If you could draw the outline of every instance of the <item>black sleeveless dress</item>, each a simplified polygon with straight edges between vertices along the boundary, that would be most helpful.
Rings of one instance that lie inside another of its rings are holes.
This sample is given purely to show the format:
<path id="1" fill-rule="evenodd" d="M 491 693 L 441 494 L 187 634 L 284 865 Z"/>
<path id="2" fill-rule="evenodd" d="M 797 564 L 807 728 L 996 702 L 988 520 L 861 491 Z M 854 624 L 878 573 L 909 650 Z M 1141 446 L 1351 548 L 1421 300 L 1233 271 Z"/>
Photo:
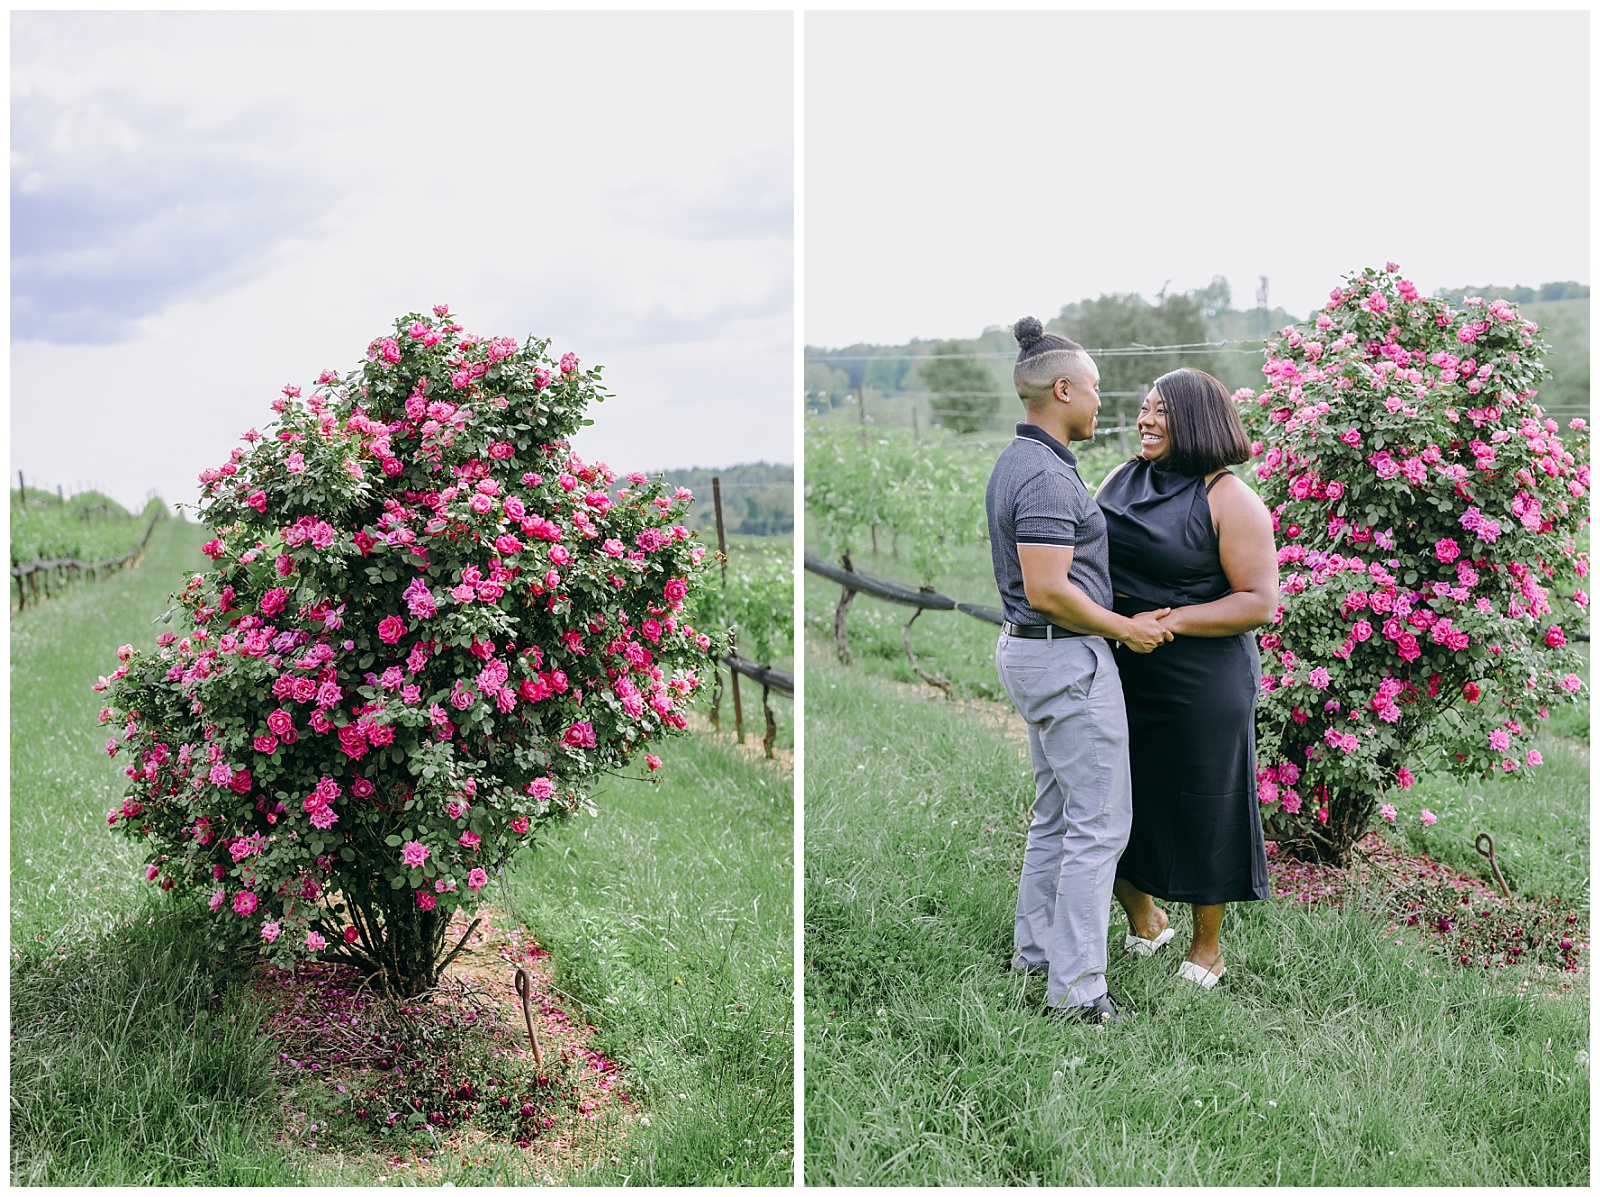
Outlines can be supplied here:
<path id="1" fill-rule="evenodd" d="M 1208 905 L 1271 897 L 1261 823 L 1255 799 L 1255 704 L 1262 672 L 1254 632 L 1225 637 L 1177 637 L 1146 655 L 1115 646 L 1128 717 L 1133 806 L 1132 833 L 1116 873 L 1143 891 L 1162 900 Z M 1117 471 L 1097 497 L 1107 522 L 1112 580 L 1117 612 L 1128 617 L 1151 609 L 1208 603 L 1231 592 L 1221 565 L 1204 477 L 1173 471 L 1139 457 Z"/>

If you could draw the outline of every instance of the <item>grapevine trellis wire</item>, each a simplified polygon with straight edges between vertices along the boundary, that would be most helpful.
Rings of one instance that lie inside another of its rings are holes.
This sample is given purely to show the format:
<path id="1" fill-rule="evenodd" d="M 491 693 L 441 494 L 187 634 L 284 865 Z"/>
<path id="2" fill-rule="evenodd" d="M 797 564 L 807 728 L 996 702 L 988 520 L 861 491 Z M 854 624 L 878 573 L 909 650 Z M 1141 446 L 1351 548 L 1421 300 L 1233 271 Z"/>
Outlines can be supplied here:
<path id="1" fill-rule="evenodd" d="M 848 611 L 858 593 L 915 609 L 902 628 L 902 644 L 911 668 L 924 682 L 950 695 L 951 682 L 922 669 L 911 644 L 910 629 L 924 610 L 954 610 L 996 626 L 1003 624 L 1003 615 L 999 607 L 957 600 L 929 586 L 916 587 L 884 577 L 856 570 L 845 551 L 841 566 L 835 566 L 810 553 L 804 554 L 804 569 L 841 585 L 841 595 L 835 610 L 834 631 L 836 653 L 841 663 L 848 664 L 852 661 L 846 626 Z M 1589 643 L 1590 635 L 1586 631 L 1572 633 L 1572 640 Z"/>
<path id="2" fill-rule="evenodd" d="M 70 557 L 17 563 L 13 561 L 10 572 L 18 587 L 18 610 L 26 607 L 30 600 L 36 605 L 57 590 L 86 577 L 97 581 L 102 574 L 113 573 L 125 567 L 138 565 L 147 547 L 156 523 L 165 515 L 164 509 L 151 518 L 137 544 L 124 554 L 98 562 L 88 562 Z"/>
<path id="3" fill-rule="evenodd" d="M 883 577 L 856 571 L 847 552 L 842 557 L 843 567 L 836 567 L 809 553 L 804 555 L 804 568 L 839 584 L 843 590 L 835 612 L 834 626 L 836 651 L 841 662 L 848 664 L 851 660 L 846 629 L 847 612 L 857 593 L 864 593 L 881 600 L 915 608 L 902 630 L 902 644 L 913 671 L 928 684 L 949 695 L 951 684 L 945 679 L 922 669 L 911 644 L 911 627 L 924 610 L 955 610 L 997 626 L 1003 622 L 1003 615 L 998 607 L 959 601 L 930 587 L 914 587 Z"/>
<path id="4" fill-rule="evenodd" d="M 778 723 L 769 701 L 773 690 L 792 699 L 794 688 L 791 675 L 739 655 L 737 630 L 730 635 L 729 651 L 719 658 L 719 663 L 728 667 L 735 714 L 735 733 L 737 741 L 743 743 L 744 726 L 739 681 L 741 675 L 761 685 L 765 731 L 761 745 L 768 760 L 774 759 Z M 712 477 L 713 506 L 723 587 L 727 587 L 728 547 L 726 537 L 720 475 Z M 720 731 L 721 675 L 719 670 L 715 677 L 711 705 L 711 722 Z"/>

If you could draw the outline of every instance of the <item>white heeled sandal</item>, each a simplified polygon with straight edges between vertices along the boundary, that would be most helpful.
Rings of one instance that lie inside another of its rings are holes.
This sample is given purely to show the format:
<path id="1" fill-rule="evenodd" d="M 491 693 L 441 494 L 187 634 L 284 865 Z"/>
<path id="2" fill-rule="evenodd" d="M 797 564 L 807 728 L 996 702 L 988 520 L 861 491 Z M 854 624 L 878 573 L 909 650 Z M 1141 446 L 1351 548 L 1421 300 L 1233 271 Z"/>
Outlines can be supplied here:
<path id="1" fill-rule="evenodd" d="M 1147 939 L 1131 934 L 1125 936 L 1125 949 L 1133 954 L 1144 957 L 1152 957 L 1156 951 L 1172 939 L 1175 933 L 1175 929 L 1169 926 L 1153 939 Z"/>
<path id="2" fill-rule="evenodd" d="M 1226 972 L 1225 965 L 1214 973 L 1193 962 L 1185 960 L 1179 966 L 1177 975 L 1181 978 L 1199 985 L 1204 989 L 1212 989 Z"/>

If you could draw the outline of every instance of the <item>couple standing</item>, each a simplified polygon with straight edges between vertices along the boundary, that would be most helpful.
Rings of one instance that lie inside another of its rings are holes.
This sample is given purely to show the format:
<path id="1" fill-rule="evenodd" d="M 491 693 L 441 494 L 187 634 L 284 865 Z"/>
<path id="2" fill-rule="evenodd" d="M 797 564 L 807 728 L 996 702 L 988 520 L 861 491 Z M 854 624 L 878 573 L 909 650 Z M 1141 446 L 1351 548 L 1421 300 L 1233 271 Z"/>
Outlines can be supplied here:
<path id="1" fill-rule="evenodd" d="M 985 496 L 993 562 L 1005 620 L 995 654 L 1000 680 L 1027 725 L 1036 789 L 1016 911 L 1013 968 L 1048 974 L 1048 1008 L 1100 1024 L 1123 1017 L 1105 980 L 1110 903 L 1114 894 L 1130 920 L 1126 949 L 1149 957 L 1175 934 L 1154 898 L 1192 905 L 1192 941 L 1179 975 L 1210 989 L 1225 970 L 1219 936 L 1225 902 L 1270 897 L 1262 831 L 1255 801 L 1254 710 L 1261 669 L 1252 630 L 1271 619 L 1277 606 L 1277 566 L 1271 517 L 1250 487 L 1225 468 L 1249 460 L 1249 444 L 1226 388 L 1206 373 L 1181 368 L 1157 379 L 1139 413 L 1140 455 L 1115 468 L 1092 497 L 1078 475 L 1070 443 L 1092 439 L 1100 403 L 1098 370 L 1088 352 L 1029 317 L 1013 329 L 1020 348 L 1013 379 L 1027 416 L 995 465 Z"/>

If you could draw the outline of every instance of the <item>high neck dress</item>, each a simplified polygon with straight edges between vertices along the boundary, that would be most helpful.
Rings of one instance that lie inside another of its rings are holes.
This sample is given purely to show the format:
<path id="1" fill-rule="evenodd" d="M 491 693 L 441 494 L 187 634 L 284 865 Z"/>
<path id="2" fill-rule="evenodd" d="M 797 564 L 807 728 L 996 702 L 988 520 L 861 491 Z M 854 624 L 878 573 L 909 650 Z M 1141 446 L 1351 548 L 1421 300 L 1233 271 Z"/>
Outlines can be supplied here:
<path id="1" fill-rule="evenodd" d="M 1145 655 L 1116 647 L 1128 719 L 1133 801 L 1133 831 L 1116 873 L 1143 891 L 1162 900 L 1208 905 L 1270 897 L 1263 833 L 1255 800 L 1255 704 L 1261 673 L 1254 631 L 1225 637 L 1178 636 Z M 1115 611 L 1128 617 L 1152 609 L 1208 603 L 1232 592 L 1221 562 L 1204 476 L 1184 474 L 1138 457 L 1116 471 L 1096 498 L 1107 522 Z"/>

